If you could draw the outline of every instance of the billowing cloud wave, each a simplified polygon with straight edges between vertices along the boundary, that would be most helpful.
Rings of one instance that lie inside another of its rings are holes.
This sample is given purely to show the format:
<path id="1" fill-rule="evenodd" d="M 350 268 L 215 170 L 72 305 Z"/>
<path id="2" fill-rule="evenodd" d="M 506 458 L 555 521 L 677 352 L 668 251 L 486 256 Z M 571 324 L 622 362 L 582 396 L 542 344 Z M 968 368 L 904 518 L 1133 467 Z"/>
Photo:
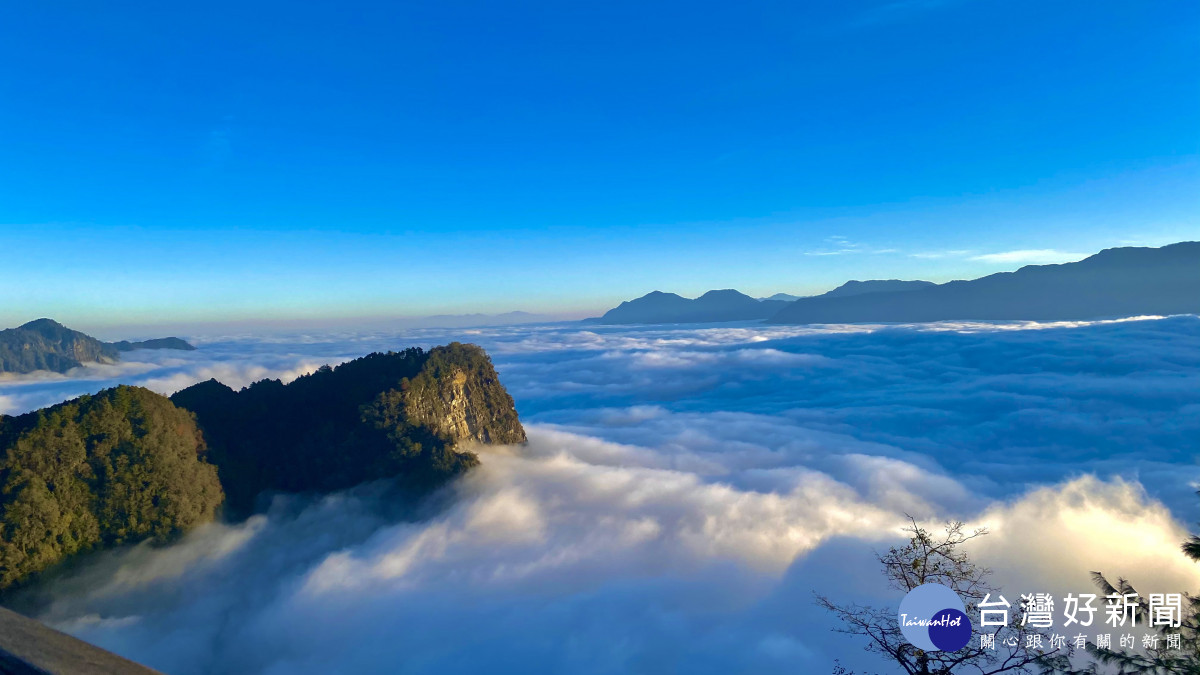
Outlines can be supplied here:
<path id="1" fill-rule="evenodd" d="M 1200 426 L 1200 320 L 1179 318 L 1061 326 L 962 324 L 903 327 L 761 327 L 580 329 L 576 326 L 488 329 L 469 336 L 431 333 L 213 341 L 185 363 L 163 362 L 123 377 L 165 390 L 224 372 L 234 385 L 260 371 L 280 376 L 375 349 L 469 338 L 489 348 L 530 429 L 528 446 L 484 449 L 482 466 L 416 511 L 391 503 L 379 484 L 320 499 L 280 498 L 269 512 L 240 524 L 212 524 L 166 549 L 143 547 L 104 554 L 27 602 L 49 622 L 170 673 L 490 672 L 829 672 L 833 660 L 873 667 L 860 642 L 831 632 L 830 618 L 813 605 L 812 593 L 885 605 L 899 601 L 879 576 L 872 552 L 898 542 L 906 513 L 930 521 L 956 517 L 992 530 L 970 549 L 1013 597 L 1031 591 L 1088 592 L 1091 569 L 1128 577 L 1146 590 L 1195 590 L 1200 574 L 1177 553 L 1187 522 L 1197 519 L 1194 457 Z M 55 381 L 42 395 L 102 384 L 95 379 Z M 23 384 L 4 384 L 0 395 L 21 406 Z"/>

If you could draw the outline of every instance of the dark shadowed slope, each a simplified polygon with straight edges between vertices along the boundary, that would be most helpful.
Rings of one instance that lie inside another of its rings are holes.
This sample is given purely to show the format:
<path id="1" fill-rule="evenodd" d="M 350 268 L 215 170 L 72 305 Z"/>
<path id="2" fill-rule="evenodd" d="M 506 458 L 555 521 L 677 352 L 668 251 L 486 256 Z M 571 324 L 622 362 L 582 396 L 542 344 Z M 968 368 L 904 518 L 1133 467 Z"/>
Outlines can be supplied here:
<path id="1" fill-rule="evenodd" d="M 1110 248 L 1079 262 L 1054 265 L 1027 266 L 1013 272 L 995 274 L 971 281 L 955 281 L 918 290 L 843 297 L 821 296 L 794 301 L 769 320 L 774 323 L 915 322 L 947 320 L 1076 320 L 1143 315 L 1168 315 L 1200 312 L 1200 242 L 1186 242 L 1158 248 Z"/>
<path id="2" fill-rule="evenodd" d="M 511 397 L 502 386 L 487 354 L 477 346 L 455 343 L 428 351 L 415 348 L 396 353 L 374 354 L 304 376 L 286 385 L 276 380 L 262 380 L 238 392 L 212 379 L 175 393 L 172 402 L 195 413 L 233 508 L 241 513 L 251 510 L 261 491 L 320 492 L 346 488 L 368 480 L 398 476 L 419 487 L 433 487 L 477 463 L 477 458 L 463 447 L 473 443 L 519 443 L 526 439 Z"/>
<path id="3" fill-rule="evenodd" d="M 154 675 L 158 672 L 50 628 L 39 622 L 0 607 L 0 673 L 7 675 L 91 675 L 95 674 L 114 675 Z"/>

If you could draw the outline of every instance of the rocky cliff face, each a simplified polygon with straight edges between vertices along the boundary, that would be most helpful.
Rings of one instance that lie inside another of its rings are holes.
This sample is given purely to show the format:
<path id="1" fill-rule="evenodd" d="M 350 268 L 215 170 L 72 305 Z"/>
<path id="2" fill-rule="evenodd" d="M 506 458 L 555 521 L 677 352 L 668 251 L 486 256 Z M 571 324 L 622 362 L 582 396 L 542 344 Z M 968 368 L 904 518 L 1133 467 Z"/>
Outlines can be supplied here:
<path id="1" fill-rule="evenodd" d="M 500 383 L 495 369 L 484 351 L 477 346 L 454 343 L 431 351 L 422 371 L 403 388 L 404 411 L 409 422 L 428 427 L 451 440 L 456 445 L 521 443 L 527 439 L 517 415 L 513 399 Z"/>

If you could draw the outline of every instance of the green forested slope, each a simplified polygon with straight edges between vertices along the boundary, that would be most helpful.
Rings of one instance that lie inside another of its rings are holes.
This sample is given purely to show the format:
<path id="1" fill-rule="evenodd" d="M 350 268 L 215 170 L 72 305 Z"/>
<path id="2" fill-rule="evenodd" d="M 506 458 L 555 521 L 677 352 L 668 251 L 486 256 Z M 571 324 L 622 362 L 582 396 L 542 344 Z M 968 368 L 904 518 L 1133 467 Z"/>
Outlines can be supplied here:
<path id="1" fill-rule="evenodd" d="M 136 387 L 121 386 L 38 411 L 0 421 L 0 588 L 41 571 L 68 556 L 102 545 L 114 545 L 151 538 L 162 542 L 198 524 L 211 520 L 224 495 L 214 467 L 204 460 L 205 445 L 192 415 L 158 394 Z"/>

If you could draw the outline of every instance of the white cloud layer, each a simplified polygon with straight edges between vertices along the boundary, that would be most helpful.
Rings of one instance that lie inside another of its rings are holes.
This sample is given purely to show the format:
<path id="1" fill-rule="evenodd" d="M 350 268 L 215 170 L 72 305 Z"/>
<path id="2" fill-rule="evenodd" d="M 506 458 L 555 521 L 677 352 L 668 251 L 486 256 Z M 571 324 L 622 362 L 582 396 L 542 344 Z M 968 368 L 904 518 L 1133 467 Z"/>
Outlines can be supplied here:
<path id="1" fill-rule="evenodd" d="M 433 333 L 217 339 L 184 356 L 149 352 L 123 373 L 0 383 L 0 404 L 18 410 L 122 379 L 165 391 L 213 376 L 236 386 L 264 375 L 285 377 L 376 349 L 468 339 L 488 347 L 530 430 L 528 446 L 484 449 L 482 466 L 415 512 L 387 500 L 384 486 L 370 485 L 315 501 L 279 498 L 270 512 L 243 523 L 209 525 L 165 550 L 142 546 L 102 555 L 25 603 L 66 630 L 170 673 L 561 672 L 829 672 L 834 658 L 857 668 L 876 668 L 859 641 L 831 632 L 830 618 L 812 604 L 813 590 L 840 600 L 895 604 L 899 599 L 880 578 L 871 552 L 898 541 L 905 512 L 929 521 L 958 517 L 993 531 L 970 549 L 1012 597 L 1033 591 L 1088 592 L 1091 569 L 1128 577 L 1144 590 L 1197 590 L 1200 573 L 1177 552 L 1189 522 L 1200 519 L 1195 459 L 1200 428 L 1200 319 L 1177 318 L 1085 324 L 962 323 L 901 327 L 767 327 L 737 324 L 679 329 L 554 326 L 487 329 L 470 334 Z"/>

